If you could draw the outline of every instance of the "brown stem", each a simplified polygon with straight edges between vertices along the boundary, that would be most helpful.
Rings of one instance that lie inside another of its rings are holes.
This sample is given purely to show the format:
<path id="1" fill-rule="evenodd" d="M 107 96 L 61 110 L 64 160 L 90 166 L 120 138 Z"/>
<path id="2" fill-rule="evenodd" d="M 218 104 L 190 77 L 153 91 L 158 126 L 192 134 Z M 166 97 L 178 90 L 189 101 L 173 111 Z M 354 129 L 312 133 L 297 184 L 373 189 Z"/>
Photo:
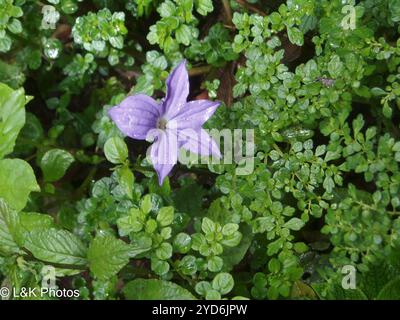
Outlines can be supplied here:
<path id="1" fill-rule="evenodd" d="M 193 67 L 193 68 L 189 70 L 189 76 L 196 76 L 204 74 L 210 71 L 211 70 L 211 66 L 209 65 L 204 65 L 206 66 Z"/>
<path id="2" fill-rule="evenodd" d="M 224 27 L 232 30 L 236 30 L 235 26 L 234 25 L 224 24 Z"/>
<path id="3" fill-rule="evenodd" d="M 232 11 L 229 2 L 229 0 L 222 0 L 224 12 L 225 12 L 227 23 L 228 25 L 232 25 Z"/>
<path id="4" fill-rule="evenodd" d="M 236 0 L 237 3 L 245 8 L 258 14 L 262 16 L 266 16 L 267 14 L 261 10 L 254 6 L 250 4 L 245 0 Z"/>

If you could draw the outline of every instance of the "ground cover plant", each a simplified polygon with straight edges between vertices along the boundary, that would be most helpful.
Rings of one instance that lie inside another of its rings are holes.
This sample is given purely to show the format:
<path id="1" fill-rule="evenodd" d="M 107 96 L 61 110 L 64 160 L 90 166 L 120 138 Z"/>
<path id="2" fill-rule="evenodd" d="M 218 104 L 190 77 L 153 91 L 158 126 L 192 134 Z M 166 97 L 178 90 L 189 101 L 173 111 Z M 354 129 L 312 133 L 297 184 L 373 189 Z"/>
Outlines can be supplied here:
<path id="1" fill-rule="evenodd" d="M 0 295 L 5 299 L 400 299 L 400 0 L 218 0 L 89 0 L 0 0 Z M 197 140 L 189 147 L 171 149 L 160 136 L 152 143 L 144 137 L 150 128 L 158 128 L 169 137 L 167 117 L 177 119 L 178 125 L 190 127 L 206 135 L 208 148 L 196 151 Z M 179 154 L 190 161 L 158 166 L 153 160 L 166 155 L 175 161 Z M 37 289 L 40 294 L 28 295 L 28 288 Z"/>

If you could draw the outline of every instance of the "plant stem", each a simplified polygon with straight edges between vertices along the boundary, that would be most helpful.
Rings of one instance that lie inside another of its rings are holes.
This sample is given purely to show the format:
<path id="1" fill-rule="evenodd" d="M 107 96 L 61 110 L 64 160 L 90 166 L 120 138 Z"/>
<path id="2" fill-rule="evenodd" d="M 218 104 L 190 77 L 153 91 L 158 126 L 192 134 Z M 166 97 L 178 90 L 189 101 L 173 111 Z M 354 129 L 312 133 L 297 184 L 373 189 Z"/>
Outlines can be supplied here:
<path id="1" fill-rule="evenodd" d="M 272 145 L 275 150 L 279 153 L 282 158 L 284 155 L 280 148 L 279 147 L 276 143 L 272 143 L 274 144 Z"/>
<path id="2" fill-rule="evenodd" d="M 250 4 L 245 0 L 236 0 L 237 3 L 243 7 L 258 14 L 262 16 L 266 16 L 267 14 L 261 10 L 254 6 Z"/>
<path id="3" fill-rule="evenodd" d="M 232 11 L 230 5 L 229 0 L 222 0 L 223 8 L 227 19 L 227 23 L 228 25 L 232 25 Z"/>
<path id="4" fill-rule="evenodd" d="M 204 74 L 210 71 L 211 70 L 211 66 L 209 65 L 204 65 L 206 66 L 193 67 L 193 68 L 189 70 L 189 76 L 196 76 Z"/>
<path id="5" fill-rule="evenodd" d="M 80 199 L 83 195 L 93 179 L 97 171 L 97 167 L 95 165 L 95 167 L 91 169 L 89 173 L 83 182 L 76 191 L 75 193 L 75 197 L 76 199 Z"/>

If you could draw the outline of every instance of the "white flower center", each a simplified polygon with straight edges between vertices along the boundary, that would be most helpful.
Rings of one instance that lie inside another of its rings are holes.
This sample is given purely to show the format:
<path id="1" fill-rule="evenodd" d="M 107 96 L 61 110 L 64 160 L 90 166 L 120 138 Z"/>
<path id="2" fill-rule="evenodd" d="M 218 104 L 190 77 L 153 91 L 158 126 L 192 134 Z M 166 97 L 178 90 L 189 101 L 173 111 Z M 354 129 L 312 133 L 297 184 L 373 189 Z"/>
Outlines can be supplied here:
<path id="1" fill-rule="evenodd" d="M 167 120 L 163 118 L 159 118 L 157 122 L 157 128 L 161 130 L 166 130 L 168 121 Z"/>

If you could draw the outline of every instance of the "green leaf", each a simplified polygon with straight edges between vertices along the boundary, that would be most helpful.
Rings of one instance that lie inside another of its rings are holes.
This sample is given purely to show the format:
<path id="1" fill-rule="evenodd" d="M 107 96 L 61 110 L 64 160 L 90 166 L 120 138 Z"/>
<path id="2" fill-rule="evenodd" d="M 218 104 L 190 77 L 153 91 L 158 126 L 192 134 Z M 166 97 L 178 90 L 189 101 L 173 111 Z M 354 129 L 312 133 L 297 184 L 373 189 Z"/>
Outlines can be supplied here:
<path id="1" fill-rule="evenodd" d="M 188 275 L 194 275 L 198 270 L 196 261 L 196 257 L 195 257 L 191 255 L 185 255 L 179 262 L 178 267 L 179 265 L 179 269 L 183 274 Z"/>
<path id="2" fill-rule="evenodd" d="M 0 255 L 8 255 L 19 252 L 19 248 L 15 240 L 15 230 L 18 223 L 19 218 L 17 212 L 10 208 L 3 199 L 0 199 Z"/>
<path id="3" fill-rule="evenodd" d="M 213 290 L 211 284 L 207 281 L 199 281 L 201 282 L 197 282 L 197 284 L 195 286 L 195 291 L 200 295 L 205 296 L 208 291 Z"/>
<path id="4" fill-rule="evenodd" d="M 287 28 L 287 29 L 290 42 L 299 46 L 302 46 L 304 43 L 304 39 L 303 34 L 298 28 L 294 27 Z"/>
<path id="5" fill-rule="evenodd" d="M 184 185 L 178 189 L 174 190 L 173 199 L 175 207 L 178 211 L 187 213 L 191 215 L 191 216 L 195 216 L 199 214 L 201 210 L 202 204 L 202 200 L 206 192 L 203 188 L 196 183 L 190 183 Z M 191 200 L 189 201 L 186 200 L 190 197 Z"/>
<path id="6" fill-rule="evenodd" d="M 142 211 L 146 214 L 147 214 L 152 210 L 153 206 L 152 199 L 151 195 L 148 194 L 144 196 L 141 202 L 141 203 L 140 207 Z"/>
<path id="7" fill-rule="evenodd" d="M 378 300 L 400 300 L 400 276 L 399 276 L 386 284 L 379 293 L 377 297 Z"/>
<path id="8" fill-rule="evenodd" d="M 290 298 L 295 299 L 313 299 L 313 300 L 317 298 L 316 294 L 312 288 L 308 285 L 301 281 L 295 281 L 293 285 L 291 291 Z"/>
<path id="9" fill-rule="evenodd" d="M 383 96 L 387 95 L 387 92 L 381 88 L 377 87 L 373 87 L 372 89 L 371 87 L 371 91 L 372 95 L 376 97 Z"/>
<path id="10" fill-rule="evenodd" d="M 86 248 L 77 236 L 67 231 L 52 228 L 47 230 L 36 230 L 27 234 L 24 243 L 24 247 L 32 253 L 34 257 L 45 262 L 78 265 L 84 265 L 87 263 L 86 256 Z"/>
<path id="11" fill-rule="evenodd" d="M 173 222 L 174 218 L 174 207 L 170 206 L 168 207 L 164 207 L 160 209 L 157 216 L 157 220 L 160 225 L 160 226 L 165 227 L 163 226 L 168 226 Z"/>
<path id="12" fill-rule="evenodd" d="M 362 273 L 360 279 L 357 279 L 357 282 L 360 282 L 359 288 L 367 295 L 369 299 L 375 299 L 386 285 L 393 279 L 395 279 L 398 274 L 399 270 L 395 268 L 388 262 L 391 260 L 386 257 L 382 262 L 381 258 L 373 263 L 369 264 L 367 272 Z"/>
<path id="13" fill-rule="evenodd" d="M 16 230 L 16 234 L 15 236 L 17 243 L 21 246 L 23 246 L 25 241 L 26 236 L 31 232 L 39 232 L 39 231 L 56 227 L 53 219 L 50 215 L 33 212 L 19 212 L 19 226 Z"/>
<path id="14" fill-rule="evenodd" d="M 386 101 L 383 106 L 382 110 L 383 114 L 386 118 L 391 118 L 392 116 L 393 111 L 391 107 L 389 105 L 387 101 Z"/>
<path id="15" fill-rule="evenodd" d="M 130 253 L 130 247 L 124 241 L 117 239 L 112 236 L 96 236 L 89 247 L 87 256 L 91 272 L 98 278 L 103 280 L 111 277 L 116 274 L 129 262 Z"/>
<path id="16" fill-rule="evenodd" d="M 119 137 L 112 137 L 107 140 L 104 146 L 104 152 L 107 159 L 109 161 L 112 163 L 117 164 L 122 163 L 127 159 L 128 155 L 128 149 L 124 141 Z"/>
<path id="17" fill-rule="evenodd" d="M 400 2 L 397 0 L 389 0 L 388 3 L 389 10 L 390 12 L 390 16 L 391 20 L 395 23 L 400 21 Z"/>
<path id="18" fill-rule="evenodd" d="M 175 14 L 176 7 L 174 3 L 171 1 L 165 1 L 159 6 L 158 11 L 160 13 L 161 17 L 167 17 L 171 16 Z"/>
<path id="19" fill-rule="evenodd" d="M 133 198 L 133 194 L 134 176 L 132 172 L 129 168 L 129 167 L 125 165 L 118 169 L 118 178 L 120 186 L 122 187 L 128 197 L 131 199 Z"/>
<path id="20" fill-rule="evenodd" d="M 173 251 L 172 245 L 170 243 L 164 242 L 155 250 L 156 257 L 160 260 L 165 260 L 169 259 L 172 255 Z"/>
<path id="21" fill-rule="evenodd" d="M 245 226 L 242 231 L 243 237 L 241 241 L 238 246 L 232 247 L 225 247 L 222 255 L 221 256 L 224 261 L 223 271 L 229 271 L 242 260 L 245 256 L 252 242 L 253 236 L 252 230 L 250 226 Z"/>
<path id="22" fill-rule="evenodd" d="M 204 218 L 203 218 L 201 227 L 203 232 L 206 234 L 213 233 L 215 231 L 216 227 L 215 223 L 210 219 L 206 217 Z"/>
<path id="23" fill-rule="evenodd" d="M 176 40 L 180 43 L 184 44 L 185 45 L 189 45 L 192 38 L 191 30 L 187 25 L 183 24 L 182 23 L 176 31 Z"/>
<path id="24" fill-rule="evenodd" d="M 343 68 L 343 64 L 341 61 L 339 56 L 335 55 L 334 55 L 328 64 L 328 70 L 331 76 L 336 79 L 337 78 L 339 77 L 341 73 Z"/>
<path id="25" fill-rule="evenodd" d="M 212 290 L 207 291 L 205 295 L 205 299 L 208 300 L 221 300 L 221 296 L 220 292 L 216 291 L 218 290 L 210 289 Z"/>
<path id="26" fill-rule="evenodd" d="M 328 295 L 324 298 L 331 300 L 368 300 L 368 299 L 364 292 L 358 288 L 354 289 L 344 289 L 339 285 L 335 285 L 328 293 Z M 312 285 L 312 287 L 318 294 L 320 291 L 320 285 L 316 283 Z"/>
<path id="27" fill-rule="evenodd" d="M 170 266 L 168 262 L 166 261 L 161 260 L 155 257 L 154 256 L 151 260 L 151 270 L 155 272 L 157 275 L 162 276 L 167 274 L 170 269 Z"/>
<path id="28" fill-rule="evenodd" d="M 220 273 L 215 276 L 215 277 L 212 282 L 212 286 L 214 290 L 216 290 L 222 294 L 220 295 L 224 295 L 227 294 L 233 289 L 234 283 L 233 277 L 228 273 Z"/>
<path id="29" fill-rule="evenodd" d="M 29 194 L 33 191 L 39 192 L 40 188 L 37 183 L 34 173 L 30 165 L 23 160 L 17 159 L 4 159 L 0 161 L 0 198 L 4 198 L 4 200 L 16 210 L 19 211 L 24 208 L 27 202 Z"/>
<path id="30" fill-rule="evenodd" d="M 2 82 L 10 87 L 15 89 L 19 88 L 23 84 L 25 80 L 25 76 L 20 65 L 16 63 L 14 64 L 10 63 L 6 63 L 1 60 L 0 61 L 0 82 Z M 0 93 L 1 91 L 1 83 L 0 85 Z M 0 100 L 1 102 L 1 97 Z"/>
<path id="31" fill-rule="evenodd" d="M 224 262 L 222 258 L 218 256 L 214 256 L 210 258 L 207 263 L 208 270 L 209 270 L 212 272 L 217 272 L 221 271 L 221 270 L 223 266 Z"/>
<path id="32" fill-rule="evenodd" d="M 187 290 L 172 282 L 154 279 L 136 279 L 126 284 L 123 290 L 126 299 L 131 300 L 195 300 L 196 298 Z"/>
<path id="33" fill-rule="evenodd" d="M 222 229 L 222 234 L 225 236 L 230 236 L 234 234 L 239 228 L 239 224 L 229 223 L 225 225 L 224 226 Z"/>
<path id="34" fill-rule="evenodd" d="M 259 217 L 253 220 L 251 223 L 252 228 L 254 233 L 263 233 L 266 231 L 271 231 L 275 228 L 276 224 L 275 222 L 275 218 L 271 216 L 267 216 L 263 217 Z"/>
<path id="35" fill-rule="evenodd" d="M 122 217 L 117 220 L 117 224 L 120 236 L 125 236 L 132 232 L 138 232 L 142 230 L 144 226 L 143 220 L 142 222 L 140 218 L 139 218 L 141 214 L 141 211 L 135 208 L 131 208 L 130 210 L 130 214 Z"/>
<path id="36" fill-rule="evenodd" d="M 42 141 L 44 137 L 44 131 L 42 125 L 40 121 L 34 114 L 27 112 L 26 115 L 26 122 L 24 126 L 20 132 L 18 136 L 14 150 L 15 153 L 19 155 L 30 155 L 35 149 Z"/>
<path id="37" fill-rule="evenodd" d="M 68 152 L 64 150 L 60 149 L 51 149 L 44 154 L 40 162 L 40 166 L 42 170 L 44 177 L 45 181 L 49 182 L 53 182 L 58 180 L 62 178 L 65 174 L 70 165 L 74 162 L 74 157 Z"/>
<path id="38" fill-rule="evenodd" d="M 213 11 L 213 5 L 212 0 L 195 0 L 195 4 L 197 12 L 200 14 L 204 16 Z"/>
<path id="39" fill-rule="evenodd" d="M 191 238 L 187 233 L 182 233 L 184 232 L 177 234 L 174 240 L 173 245 L 175 250 L 182 254 L 186 253 L 190 250 L 191 246 L 192 239 Z"/>
<path id="40" fill-rule="evenodd" d="M 393 145 L 392 150 L 392 151 L 396 152 L 400 152 L 400 141 L 398 141 Z"/>
<path id="41" fill-rule="evenodd" d="M 298 231 L 299 230 L 303 227 L 305 223 L 300 219 L 298 218 L 292 218 L 284 224 L 284 227 L 286 227 L 292 230 Z"/>
<path id="42" fill-rule="evenodd" d="M 25 94 L 23 89 L 14 90 L 2 83 L 0 83 L 0 160 L 6 155 L 12 152 L 18 135 L 25 122 L 25 109 L 24 107 L 26 103 Z"/>
<path id="43" fill-rule="evenodd" d="M 118 49 L 122 49 L 123 47 L 124 42 L 124 38 L 121 36 L 117 36 L 115 37 L 111 37 L 109 38 L 110 44 L 114 47 Z"/>
<path id="44" fill-rule="evenodd" d="M 0 38 L 0 52 L 6 52 L 10 50 L 11 49 L 12 41 L 9 36 L 5 35 L 4 36 Z"/>
<path id="45" fill-rule="evenodd" d="M 328 193 L 332 193 L 333 189 L 335 185 L 334 181 L 331 176 L 326 176 L 323 183 L 323 187 L 325 188 Z M 326 157 L 328 157 L 328 152 L 327 155 Z"/>
<path id="46" fill-rule="evenodd" d="M 21 33 L 22 31 L 22 27 L 21 22 L 17 19 L 13 18 L 8 24 L 7 27 L 9 31 L 15 34 Z"/>

